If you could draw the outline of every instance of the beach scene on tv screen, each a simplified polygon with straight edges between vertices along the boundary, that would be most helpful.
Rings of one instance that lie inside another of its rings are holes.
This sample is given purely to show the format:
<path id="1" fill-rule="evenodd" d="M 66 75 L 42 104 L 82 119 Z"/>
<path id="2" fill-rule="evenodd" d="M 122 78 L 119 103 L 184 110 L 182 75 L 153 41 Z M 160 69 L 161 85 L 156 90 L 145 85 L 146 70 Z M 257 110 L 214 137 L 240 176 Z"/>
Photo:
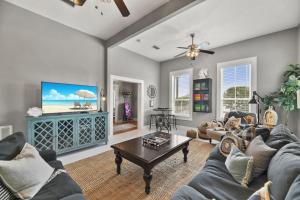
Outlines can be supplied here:
<path id="1" fill-rule="evenodd" d="M 55 113 L 72 112 L 93 111 L 97 110 L 97 88 L 94 86 L 87 86 L 67 84 L 55 83 L 48 83 L 42 82 L 42 107 L 43 113 Z"/>

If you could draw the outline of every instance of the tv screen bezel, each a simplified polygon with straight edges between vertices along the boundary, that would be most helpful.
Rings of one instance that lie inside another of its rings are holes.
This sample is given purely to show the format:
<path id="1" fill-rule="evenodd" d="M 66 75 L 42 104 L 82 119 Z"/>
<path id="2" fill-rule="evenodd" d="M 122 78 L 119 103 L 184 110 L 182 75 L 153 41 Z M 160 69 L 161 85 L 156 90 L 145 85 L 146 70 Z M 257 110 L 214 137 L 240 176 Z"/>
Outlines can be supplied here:
<path id="1" fill-rule="evenodd" d="M 99 99 L 98 90 L 98 86 L 96 85 L 91 85 L 77 84 L 69 83 L 57 82 L 41 81 L 41 86 L 40 84 L 41 92 L 41 96 L 40 100 L 42 112 L 43 115 L 60 114 L 62 114 L 80 113 L 97 112 L 99 109 L 98 103 Z M 68 85 L 82 86 L 95 87 L 96 89 L 96 99 L 97 97 L 96 109 L 94 110 L 86 110 L 78 111 L 62 112 L 50 113 L 44 112 L 43 107 L 43 83 L 61 84 Z"/>

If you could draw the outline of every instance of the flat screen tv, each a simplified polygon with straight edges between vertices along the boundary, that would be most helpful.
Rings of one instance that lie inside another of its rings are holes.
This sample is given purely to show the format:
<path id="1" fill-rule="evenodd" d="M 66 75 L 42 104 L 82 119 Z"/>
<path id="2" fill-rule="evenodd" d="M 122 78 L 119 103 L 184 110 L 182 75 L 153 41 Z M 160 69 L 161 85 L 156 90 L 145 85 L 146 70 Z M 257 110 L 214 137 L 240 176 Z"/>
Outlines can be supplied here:
<path id="1" fill-rule="evenodd" d="M 41 99 L 42 109 L 44 114 L 57 113 L 79 112 L 96 111 L 98 110 L 97 105 L 97 87 L 95 86 L 78 85 L 72 84 L 58 83 L 46 82 L 42 82 L 41 85 L 42 101 Z"/>

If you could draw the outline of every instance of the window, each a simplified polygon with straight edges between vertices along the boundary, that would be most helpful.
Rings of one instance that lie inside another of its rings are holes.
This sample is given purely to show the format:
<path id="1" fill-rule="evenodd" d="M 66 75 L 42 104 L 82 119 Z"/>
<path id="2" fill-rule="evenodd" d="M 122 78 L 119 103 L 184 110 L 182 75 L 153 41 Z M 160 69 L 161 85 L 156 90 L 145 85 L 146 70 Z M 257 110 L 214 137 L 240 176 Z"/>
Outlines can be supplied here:
<path id="1" fill-rule="evenodd" d="M 179 119 L 191 120 L 192 118 L 192 87 L 193 69 L 188 69 L 184 70 L 176 71 L 170 73 L 170 103 L 172 111 L 173 114 L 179 117 Z"/>
<path id="2" fill-rule="evenodd" d="M 256 91 L 256 79 L 257 81 L 256 72 L 256 66 L 257 58 L 253 57 L 240 60 L 232 61 L 218 64 L 218 87 L 217 110 L 217 118 L 222 119 L 225 113 L 231 111 L 255 112 L 255 109 L 252 109 L 252 106 L 248 103 L 252 95 L 252 91 Z"/>

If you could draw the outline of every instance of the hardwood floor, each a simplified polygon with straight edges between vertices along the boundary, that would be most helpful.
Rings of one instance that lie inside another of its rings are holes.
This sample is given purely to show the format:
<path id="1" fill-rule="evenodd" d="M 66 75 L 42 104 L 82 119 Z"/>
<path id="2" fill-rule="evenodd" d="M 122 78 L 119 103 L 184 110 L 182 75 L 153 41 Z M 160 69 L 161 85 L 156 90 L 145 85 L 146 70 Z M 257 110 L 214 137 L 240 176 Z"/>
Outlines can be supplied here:
<path id="1" fill-rule="evenodd" d="M 136 130 L 138 128 L 137 125 L 137 121 L 135 120 L 130 120 L 127 122 L 114 122 L 113 127 L 113 131 L 114 129 L 113 134 L 116 135 L 122 133 L 124 133 L 130 131 Z"/>

